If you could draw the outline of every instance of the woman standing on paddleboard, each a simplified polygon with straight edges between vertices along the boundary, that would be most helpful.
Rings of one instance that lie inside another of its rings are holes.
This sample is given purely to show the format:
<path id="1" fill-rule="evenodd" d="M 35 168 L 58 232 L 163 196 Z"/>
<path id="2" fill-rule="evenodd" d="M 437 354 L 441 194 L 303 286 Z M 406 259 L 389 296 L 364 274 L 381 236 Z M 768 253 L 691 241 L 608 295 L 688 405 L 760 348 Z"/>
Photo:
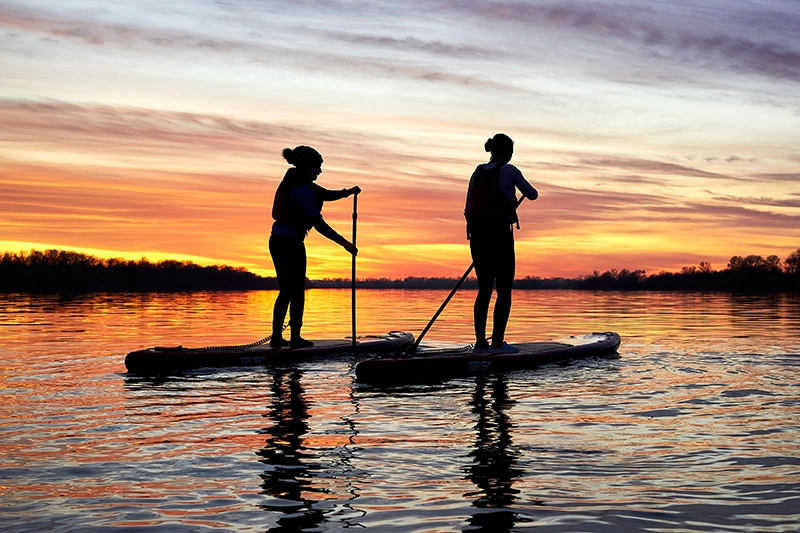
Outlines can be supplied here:
<path id="1" fill-rule="evenodd" d="M 467 236 L 478 282 L 478 292 L 474 305 L 475 352 L 516 353 L 518 349 L 506 343 L 504 337 L 512 302 L 512 287 L 515 271 L 515 255 L 513 233 L 513 225 L 518 226 L 516 188 L 529 200 L 538 199 L 538 191 L 528 183 L 518 169 L 509 163 L 513 154 L 513 140 L 502 132 L 485 141 L 484 149 L 491 154 L 490 161 L 477 167 L 471 177 L 467 194 L 465 213 L 467 221 Z M 493 317 L 493 327 L 490 345 L 486 337 L 486 322 L 493 288 L 497 289 Z"/>
<path id="2" fill-rule="evenodd" d="M 279 285 L 279 294 L 274 304 L 272 328 L 271 346 L 276 347 L 288 346 L 292 348 L 311 347 L 313 343 L 302 338 L 300 334 L 303 322 L 305 281 L 307 261 L 304 239 L 310 229 L 314 228 L 324 236 L 342 246 L 353 255 L 357 254 L 356 247 L 330 227 L 323 218 L 321 212 L 324 201 L 338 200 L 360 192 L 359 187 L 334 191 L 323 188 L 314 182 L 322 171 L 323 157 L 314 149 L 307 146 L 299 146 L 293 149 L 285 148 L 282 155 L 293 167 L 288 169 L 275 194 L 272 213 L 274 219 L 269 246 Z M 291 333 L 289 342 L 282 338 L 282 328 L 288 309 L 290 316 L 289 324 Z"/>

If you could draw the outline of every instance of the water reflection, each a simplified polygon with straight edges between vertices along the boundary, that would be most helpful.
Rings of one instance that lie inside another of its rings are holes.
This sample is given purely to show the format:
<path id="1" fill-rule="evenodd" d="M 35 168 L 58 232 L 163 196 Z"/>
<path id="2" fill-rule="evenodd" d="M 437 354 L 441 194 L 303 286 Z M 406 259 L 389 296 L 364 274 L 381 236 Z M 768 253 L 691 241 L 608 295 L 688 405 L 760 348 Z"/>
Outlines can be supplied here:
<path id="1" fill-rule="evenodd" d="M 800 522 L 797 506 L 800 483 L 797 458 L 800 356 L 800 295 L 755 295 L 525 291 L 516 294 L 512 338 L 539 338 L 602 329 L 618 330 L 625 339 L 620 359 L 611 367 L 589 365 L 562 372 L 554 369 L 489 378 L 388 392 L 353 390 L 346 363 L 320 361 L 290 369 L 215 370 L 154 381 L 125 376 L 124 354 L 131 349 L 173 342 L 188 345 L 237 344 L 262 337 L 272 300 L 270 291 L 246 293 L 53 296 L 0 295 L 0 468 L 4 531 L 103 530 L 198 530 L 338 531 L 350 527 L 386 531 L 517 531 L 534 524 L 544 531 L 672 530 L 793 531 Z M 400 315 L 399 330 L 420 331 L 447 292 L 366 291 L 359 303 L 364 331 L 382 331 Z M 349 294 L 311 290 L 308 299 L 317 298 L 316 338 L 332 338 L 349 331 L 349 315 L 332 312 L 337 304 L 348 310 Z M 472 294 L 457 295 L 429 337 L 434 340 L 470 340 Z M 535 508 L 540 498 L 550 505 Z"/>
<path id="2" fill-rule="evenodd" d="M 311 477 L 319 467 L 314 461 L 314 457 L 304 452 L 303 437 L 308 432 L 309 404 L 305 397 L 301 381 L 302 372 L 297 369 L 275 371 L 271 388 L 273 404 L 266 415 L 274 424 L 264 430 L 269 436 L 264 447 L 257 453 L 267 468 L 261 476 L 263 481 L 261 486 L 264 493 L 275 498 L 262 506 L 270 511 L 282 511 L 286 514 L 277 520 L 278 526 L 268 530 L 276 532 L 298 532 L 321 524 L 325 520 L 322 511 L 311 508 L 314 501 L 304 498 L 304 493 L 313 492 Z"/>
<path id="3" fill-rule="evenodd" d="M 520 491 L 513 487 L 514 483 L 524 472 L 516 466 L 520 453 L 514 448 L 510 431 L 514 426 L 507 412 L 516 402 L 508 397 L 508 386 L 506 377 L 501 375 L 490 378 L 477 377 L 476 386 L 470 403 L 472 412 L 477 416 L 475 428 L 476 434 L 474 448 L 468 455 L 474 459 L 471 464 L 464 468 L 468 478 L 479 490 L 465 494 L 469 498 L 474 498 L 472 505 L 479 508 L 507 508 L 513 504 Z M 508 511 L 497 511 L 493 512 L 476 512 L 468 521 L 475 531 L 498 532 L 510 531 L 515 524 L 515 513 Z"/>

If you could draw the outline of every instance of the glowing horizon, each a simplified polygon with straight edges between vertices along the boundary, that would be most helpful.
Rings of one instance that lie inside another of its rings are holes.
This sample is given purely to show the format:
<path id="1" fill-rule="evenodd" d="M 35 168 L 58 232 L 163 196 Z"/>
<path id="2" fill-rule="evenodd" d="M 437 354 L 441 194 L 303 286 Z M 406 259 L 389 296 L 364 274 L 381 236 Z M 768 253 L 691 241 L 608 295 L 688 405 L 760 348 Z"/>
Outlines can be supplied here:
<path id="1" fill-rule="evenodd" d="M 332 189 L 360 185 L 357 277 L 459 276 L 470 263 L 462 215 L 466 185 L 473 167 L 487 159 L 481 147 L 487 137 L 501 130 L 516 140 L 514 163 L 540 192 L 540 200 L 520 206 L 521 229 L 517 234 L 517 276 L 568 277 L 611 269 L 675 270 L 704 261 L 721 270 L 732 255 L 787 256 L 800 246 L 799 146 L 800 142 L 800 8 L 777 0 L 739 6 L 682 2 L 654 5 L 645 1 L 541 3 L 306 2 L 299 5 L 241 0 L 222 6 L 201 1 L 185 6 L 142 1 L 126 6 L 79 0 L 57 4 L 37 0 L 7 4 L 0 13 L 0 70 L 0 253 L 55 248 L 108 257 L 190 260 L 199 264 L 238 265 L 263 276 L 275 275 L 267 248 L 272 195 L 286 168 L 280 150 L 303 143 L 319 148 L 325 159 L 320 184 Z M 310 279 L 350 277 L 350 256 L 314 232 L 308 239 Z M 351 236 L 352 199 L 325 205 L 325 218 L 342 235 Z"/>

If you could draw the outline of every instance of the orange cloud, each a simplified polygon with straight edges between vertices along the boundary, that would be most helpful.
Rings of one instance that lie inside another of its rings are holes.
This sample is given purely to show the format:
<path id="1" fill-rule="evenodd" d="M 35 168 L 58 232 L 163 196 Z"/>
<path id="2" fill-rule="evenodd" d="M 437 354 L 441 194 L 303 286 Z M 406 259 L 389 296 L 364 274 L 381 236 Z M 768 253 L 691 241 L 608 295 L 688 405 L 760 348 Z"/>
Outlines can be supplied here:
<path id="1" fill-rule="evenodd" d="M 459 276 L 470 263 L 463 216 L 465 191 L 470 173 L 483 156 L 480 137 L 454 134 L 380 135 L 354 129 L 311 128 L 215 115 L 107 106 L 0 100 L 0 119 L 5 137 L 0 149 L 0 228 L 4 248 L 17 253 L 32 243 L 55 248 L 104 251 L 119 257 L 198 258 L 198 262 L 243 266 L 262 275 L 273 275 L 267 244 L 271 223 L 272 195 L 287 166 L 279 154 L 286 145 L 311 144 L 321 150 L 326 161 L 319 183 L 333 189 L 359 185 L 364 191 L 359 198 L 358 277 Z M 650 160 L 640 157 L 598 156 L 577 150 L 550 153 L 523 139 L 514 160 L 540 192 L 540 199 L 520 206 L 522 230 L 517 233 L 518 276 L 573 276 L 611 268 L 645 269 L 650 272 L 708 261 L 722 269 L 731 255 L 755 254 L 785 256 L 800 245 L 800 222 L 791 174 L 741 158 L 715 159 Z M 350 258 L 340 247 L 313 233 L 308 239 L 310 278 L 350 277 Z M 351 230 L 352 199 L 327 204 L 324 215 L 335 229 L 349 238 Z M 769 195 L 752 195 L 766 186 Z"/>

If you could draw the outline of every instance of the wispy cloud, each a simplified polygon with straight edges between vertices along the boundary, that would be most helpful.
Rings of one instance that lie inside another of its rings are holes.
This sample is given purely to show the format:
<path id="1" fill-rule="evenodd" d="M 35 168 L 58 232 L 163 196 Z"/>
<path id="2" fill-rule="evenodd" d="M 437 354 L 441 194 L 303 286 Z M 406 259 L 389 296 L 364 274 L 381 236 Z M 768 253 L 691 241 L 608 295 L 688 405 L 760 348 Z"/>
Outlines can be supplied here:
<path id="1" fill-rule="evenodd" d="M 46 37 L 56 38 L 74 41 L 94 46 L 134 46 L 149 45 L 161 48 L 175 47 L 223 52 L 248 50 L 252 45 L 244 41 L 213 37 L 207 33 L 188 31 L 179 27 L 164 28 L 107 22 L 96 19 L 78 18 L 51 11 L 9 7 L 0 12 L 0 26 L 15 31 L 21 31 Z"/>
<path id="2" fill-rule="evenodd" d="M 754 5 L 734 6 L 726 3 L 724 10 L 714 9 L 713 5 L 704 10 L 692 10 L 678 4 L 580 2 L 539 3 L 466 1 L 455 4 L 438 3 L 441 11 L 462 11 L 489 21 L 526 26 L 529 31 L 560 32 L 573 35 L 578 42 L 599 39 L 609 48 L 633 58 L 645 51 L 645 60 L 657 60 L 667 68 L 675 62 L 692 64 L 700 68 L 720 69 L 800 82 L 800 44 L 794 37 L 800 33 L 800 12 L 784 9 L 780 11 L 759 9 Z"/>
<path id="3" fill-rule="evenodd" d="M 230 152 L 256 152 L 263 150 L 264 142 L 305 136 L 309 133 L 284 126 L 266 124 L 261 122 L 235 120 L 221 116 L 96 105 L 81 105 L 62 102 L 43 102 L 0 100 L 0 122 L 3 126 L 5 139 L 16 141 L 35 141 L 37 145 L 96 151 L 104 148 L 129 152 L 168 154 L 171 150 L 201 152 L 206 149 Z"/>
<path id="4" fill-rule="evenodd" d="M 773 181 L 788 182 L 798 184 L 800 184 L 800 173 L 769 173 L 765 174 L 757 174 L 757 178 L 763 179 L 767 181 Z"/>
<path id="5" fill-rule="evenodd" d="M 388 63 L 358 57 L 358 51 L 369 47 L 404 53 L 403 62 L 413 66 L 419 53 L 462 59 L 501 57 L 513 61 L 513 52 L 503 40 L 494 41 L 502 46 L 484 44 L 490 39 L 466 40 L 462 35 L 478 35 L 498 24 L 505 25 L 511 39 L 523 46 L 529 34 L 557 35 L 574 41 L 555 50 L 563 60 L 580 62 L 580 43 L 589 43 L 619 66 L 631 61 L 652 62 L 660 67 L 648 75 L 655 78 L 657 70 L 667 73 L 676 64 L 690 65 L 698 69 L 724 70 L 800 82 L 800 44 L 793 37 L 800 34 L 800 13 L 789 10 L 752 9 L 747 6 L 726 6 L 726 10 L 689 10 L 688 6 L 645 3 L 568 2 L 548 3 L 463 1 L 413 4 L 405 12 L 406 21 L 390 33 L 380 24 L 373 25 L 369 32 L 332 31 L 322 28 L 303 30 L 302 19 L 316 14 L 330 26 L 340 26 L 355 9 L 354 17 L 371 15 L 377 22 L 395 20 L 399 13 L 388 6 L 355 6 L 350 3 L 310 2 L 287 8 L 288 13 L 297 11 L 298 18 L 279 17 L 254 5 L 232 11 L 250 30 L 229 38 L 231 15 L 219 8 L 202 10 L 205 17 L 218 23 L 190 29 L 181 24 L 148 25 L 107 21 L 21 7 L 6 7 L 0 14 L 0 27 L 83 43 L 91 46 L 146 47 L 229 54 L 234 53 L 264 62 L 298 57 L 299 44 L 282 38 L 293 33 L 308 31 L 320 38 L 315 51 L 309 45 L 302 49 L 303 54 L 319 57 L 316 68 L 335 58 L 342 62 L 361 63 L 362 68 L 382 67 L 385 72 L 406 73 L 401 67 L 390 69 Z M 422 79 L 463 83 L 467 80 L 443 69 L 422 73 L 407 66 L 409 75 Z M 438 26 L 459 28 L 452 41 L 436 37 L 436 25 L 426 19 L 426 14 L 434 9 L 442 19 Z M 326 42 L 351 44 L 355 49 L 335 51 L 337 46 L 325 46 Z M 522 47 L 517 52 L 523 57 L 529 56 Z M 257 35 L 256 28 L 270 24 Z M 251 20 L 241 20 L 249 11 Z"/>
<path id="6" fill-rule="evenodd" d="M 729 180 L 734 178 L 727 175 L 705 171 L 695 168 L 677 164 L 651 160 L 622 158 L 602 158 L 600 159 L 591 159 L 583 160 L 582 163 L 591 167 L 599 167 L 609 169 L 620 169 L 628 171 L 632 170 L 648 174 L 653 174 L 663 176 L 669 176 L 677 178 L 682 177 L 698 177 L 714 179 L 724 179 Z"/>
<path id="7" fill-rule="evenodd" d="M 388 49 L 402 51 L 419 52 L 457 58 L 491 58 L 498 50 L 466 44 L 457 44 L 444 42 L 440 40 L 428 40 L 410 36 L 399 38 L 388 36 L 369 34 L 359 34 L 351 32 L 324 32 L 323 34 L 335 40 L 366 47 Z"/>
<path id="8" fill-rule="evenodd" d="M 238 172 L 243 175 L 278 174 L 274 179 L 280 179 L 285 163 L 280 154 L 283 148 L 307 143 L 321 150 L 334 165 L 341 166 L 348 154 L 359 154 L 348 159 L 353 163 L 349 170 L 369 170 L 372 160 L 380 170 L 393 161 L 399 164 L 400 155 L 387 150 L 387 146 L 395 142 L 391 137 L 374 134 L 369 136 L 342 128 L 338 129 L 307 128 L 263 121 L 234 119 L 221 115 L 165 111 L 150 109 L 96 105 L 82 105 L 51 101 L 43 102 L 0 100 L 0 123 L 6 150 L 13 147 L 16 154 L 48 152 L 49 159 L 71 164 L 77 154 L 84 154 L 95 164 L 121 164 L 143 168 L 173 168 L 177 160 L 185 168 L 210 168 Z"/>
<path id="9" fill-rule="evenodd" d="M 191 52 L 203 54 L 211 52 L 215 61 L 225 61 L 225 56 L 232 56 L 244 64 L 275 65 L 309 71 L 348 71 L 398 77 L 427 82 L 444 83 L 474 87 L 514 89 L 513 84 L 485 78 L 479 75 L 468 75 L 448 69 L 443 65 L 434 68 L 414 55 L 421 52 L 449 57 L 489 58 L 492 53 L 474 46 L 411 37 L 395 38 L 386 36 L 311 30 L 299 26 L 295 28 L 285 27 L 273 38 L 268 31 L 262 34 L 241 34 L 242 38 L 234 39 L 224 37 L 222 33 L 192 31 L 181 27 L 159 27 L 117 23 L 98 20 L 84 20 L 54 13 L 16 8 L 0 13 L 0 26 L 41 36 L 66 40 L 98 48 L 139 49 L 142 53 L 165 52 Z M 373 53 L 365 55 L 359 52 L 377 46 L 411 53 L 400 58 L 381 58 Z M 285 33 L 307 32 L 321 38 L 314 44 L 303 46 L 292 40 L 280 37 Z M 353 44 L 357 49 L 344 49 L 326 44 L 326 41 Z"/>
<path id="10" fill-rule="evenodd" d="M 331 174 L 339 180 L 363 177 L 373 181 L 375 189 L 390 191 L 405 187 L 416 189 L 421 186 L 431 191 L 465 186 L 472 164 L 428 152 L 389 133 L 365 133 L 345 127 L 306 127 L 253 120 L 232 119 L 223 115 L 166 111 L 140 108 L 77 104 L 53 101 L 43 102 L 11 100 L 0 100 L 0 124 L 7 149 L 13 146 L 18 158 L 25 153 L 40 154 L 46 149 L 50 161 L 72 164 L 78 153 L 91 164 L 132 167 L 153 170 L 193 169 L 201 172 L 208 168 L 252 178 L 264 175 L 277 182 L 287 165 L 280 155 L 283 148 L 304 144 L 314 146 L 322 152 L 326 160 L 324 179 Z M 455 162 L 463 168 L 463 173 L 455 175 L 441 168 Z"/>

